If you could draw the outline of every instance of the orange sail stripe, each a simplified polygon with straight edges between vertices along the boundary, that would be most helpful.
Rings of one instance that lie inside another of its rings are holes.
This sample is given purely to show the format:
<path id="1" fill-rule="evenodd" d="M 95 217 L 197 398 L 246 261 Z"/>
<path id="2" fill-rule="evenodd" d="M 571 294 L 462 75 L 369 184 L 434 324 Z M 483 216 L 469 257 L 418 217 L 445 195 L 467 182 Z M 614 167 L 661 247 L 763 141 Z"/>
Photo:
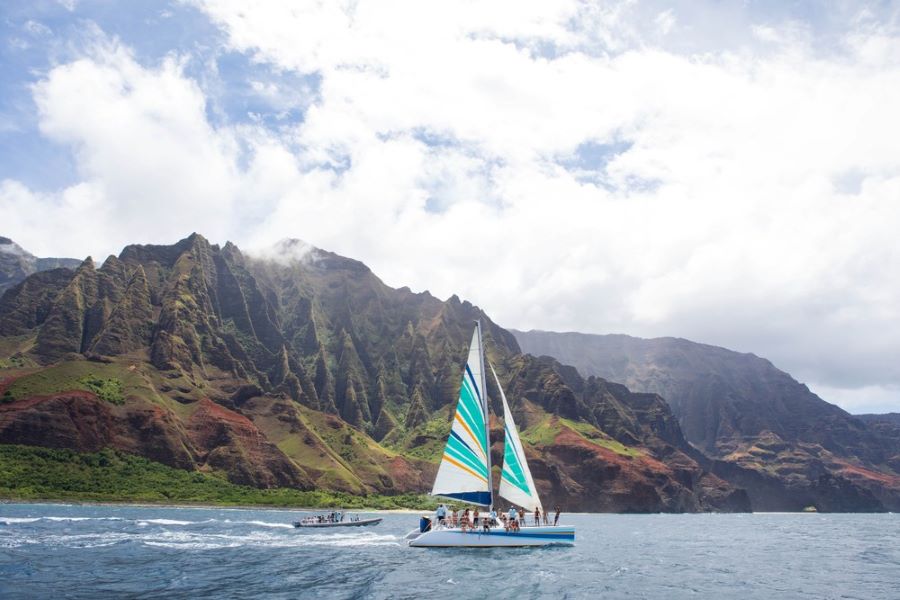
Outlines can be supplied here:
<path id="1" fill-rule="evenodd" d="M 464 470 L 483 481 L 488 482 L 485 478 L 468 467 L 462 464 L 445 453 L 443 459 L 458 467 L 459 468 Z"/>
<path id="2" fill-rule="evenodd" d="M 462 426 L 471 437 L 471 438 L 477 442 L 477 447 L 483 458 L 485 456 L 480 442 L 463 420 L 459 412 L 456 412 L 455 418 Z"/>

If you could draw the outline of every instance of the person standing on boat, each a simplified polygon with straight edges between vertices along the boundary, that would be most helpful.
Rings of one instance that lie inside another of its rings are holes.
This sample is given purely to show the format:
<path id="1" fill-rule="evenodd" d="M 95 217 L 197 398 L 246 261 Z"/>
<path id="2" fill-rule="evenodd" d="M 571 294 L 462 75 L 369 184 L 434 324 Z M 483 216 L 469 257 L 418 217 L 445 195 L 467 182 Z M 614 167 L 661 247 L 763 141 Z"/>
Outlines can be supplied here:
<path id="1" fill-rule="evenodd" d="M 541 514 L 540 507 L 536 506 L 534 512 L 534 523 L 535 527 L 540 525 Z"/>
<path id="2" fill-rule="evenodd" d="M 446 517 L 447 511 L 445 504 L 440 504 L 436 511 L 436 518 L 439 524 L 443 525 Z"/>
<path id="3" fill-rule="evenodd" d="M 479 526 L 479 522 L 480 516 L 479 509 L 476 507 L 473 512 L 473 528 L 477 528 Z"/>
<path id="4" fill-rule="evenodd" d="M 519 523 L 520 527 L 524 527 L 527 526 L 526 520 L 526 516 L 527 514 L 526 510 L 523 506 L 519 514 Z"/>
<path id="5" fill-rule="evenodd" d="M 492 507 L 490 513 L 490 522 L 492 526 L 496 525 L 497 523 L 497 514 L 496 510 Z"/>
<path id="6" fill-rule="evenodd" d="M 561 510 L 559 505 L 555 505 L 555 511 L 554 526 L 557 526 L 558 524 Z"/>
<path id="7" fill-rule="evenodd" d="M 517 521 L 518 517 L 518 514 L 514 506 L 509 507 L 508 516 L 509 521 Z"/>

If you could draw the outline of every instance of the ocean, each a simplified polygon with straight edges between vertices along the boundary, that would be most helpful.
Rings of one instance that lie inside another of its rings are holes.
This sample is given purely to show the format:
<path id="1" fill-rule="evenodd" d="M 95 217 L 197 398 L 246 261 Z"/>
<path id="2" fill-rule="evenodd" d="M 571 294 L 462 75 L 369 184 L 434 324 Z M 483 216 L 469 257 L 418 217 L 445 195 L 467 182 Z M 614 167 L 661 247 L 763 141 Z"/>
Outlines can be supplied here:
<path id="1" fill-rule="evenodd" d="M 900 514 L 761 514 L 611 515 L 563 514 L 561 522 L 577 526 L 576 546 L 529 549 L 417 549 L 407 547 L 403 536 L 418 525 L 417 514 L 384 514 L 381 525 L 357 530 L 297 530 L 290 524 L 308 511 L 43 504 L 0 504 L 0 598 L 432 598 L 436 599 L 615 598 L 681 599 L 714 598 L 768 599 L 777 598 L 900 598 Z"/>

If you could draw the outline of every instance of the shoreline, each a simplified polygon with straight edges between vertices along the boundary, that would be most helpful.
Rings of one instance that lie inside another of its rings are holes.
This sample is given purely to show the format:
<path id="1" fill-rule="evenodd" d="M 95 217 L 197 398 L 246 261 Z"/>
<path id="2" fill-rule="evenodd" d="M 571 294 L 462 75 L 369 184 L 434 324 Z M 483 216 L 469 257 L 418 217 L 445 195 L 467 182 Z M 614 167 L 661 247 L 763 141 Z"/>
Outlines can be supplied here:
<path id="1" fill-rule="evenodd" d="M 233 510 L 266 510 L 286 512 L 319 512 L 342 508 L 346 512 L 382 514 L 419 514 L 423 512 L 429 513 L 434 512 L 426 509 L 421 510 L 402 508 L 390 509 L 327 507 L 283 507 L 261 504 L 234 504 L 194 503 L 186 502 L 182 503 L 135 501 L 108 501 L 51 499 L 21 499 L 1 498 L 0 506 L 18 504 L 77 506 L 127 507 L 146 508 L 206 509 Z"/>
<path id="2" fill-rule="evenodd" d="M 0 498 L 0 511 L 4 505 L 46 505 L 116 507 L 228 510 L 263 510 L 285 512 L 317 512 L 341 509 L 349 513 L 429 515 L 434 511 L 430 509 L 420 509 L 400 508 L 388 509 L 335 507 L 337 506 L 284 507 L 262 504 L 227 504 L 178 502 L 118 501 L 47 499 L 24 499 Z M 824 515 L 858 515 L 862 514 L 895 515 L 892 511 L 882 512 L 851 512 L 763 511 L 740 513 L 709 512 L 683 513 L 627 513 L 564 511 L 564 514 L 582 516 L 673 516 L 696 515 L 761 515 L 765 516 Z"/>

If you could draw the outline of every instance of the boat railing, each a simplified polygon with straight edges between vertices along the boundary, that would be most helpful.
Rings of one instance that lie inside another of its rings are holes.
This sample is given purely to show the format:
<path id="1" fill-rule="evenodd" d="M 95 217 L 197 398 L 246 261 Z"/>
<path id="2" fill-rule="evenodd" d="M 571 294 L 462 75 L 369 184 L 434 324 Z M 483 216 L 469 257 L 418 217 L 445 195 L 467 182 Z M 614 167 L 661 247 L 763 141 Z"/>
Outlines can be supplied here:
<path id="1" fill-rule="evenodd" d="M 447 517 L 443 522 L 434 520 L 431 527 L 432 530 L 451 530 L 462 529 L 462 524 L 460 520 L 453 521 Z M 540 527 L 548 527 L 553 526 L 550 524 L 518 521 L 518 528 L 522 529 Z M 479 521 L 476 525 L 470 520 L 466 527 L 466 530 L 483 530 L 483 517 L 479 517 Z M 490 525 L 490 529 L 501 529 L 509 530 L 509 527 L 502 520 L 496 520 Z"/>

